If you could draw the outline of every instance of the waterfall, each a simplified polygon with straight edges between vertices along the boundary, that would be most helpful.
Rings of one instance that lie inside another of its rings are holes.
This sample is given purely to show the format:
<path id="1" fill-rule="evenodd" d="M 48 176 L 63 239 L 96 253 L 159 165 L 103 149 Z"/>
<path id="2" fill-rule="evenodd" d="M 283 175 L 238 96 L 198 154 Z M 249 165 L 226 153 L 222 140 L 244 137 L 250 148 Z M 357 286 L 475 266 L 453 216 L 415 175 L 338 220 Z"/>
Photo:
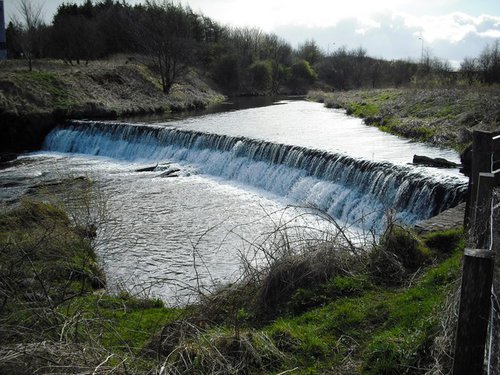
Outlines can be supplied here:
<path id="1" fill-rule="evenodd" d="M 172 161 L 195 166 L 200 173 L 246 184 L 292 200 L 297 203 L 317 207 L 343 223 L 352 224 L 367 229 L 380 229 L 388 210 L 394 211 L 398 220 L 407 224 L 428 218 L 464 200 L 466 185 L 458 178 L 433 176 L 411 166 L 394 165 L 388 162 L 377 162 L 353 158 L 347 155 L 241 137 L 237 137 L 185 130 L 162 126 L 90 121 L 73 121 L 54 130 L 46 138 L 44 148 L 51 151 L 96 155 L 131 161 Z"/>

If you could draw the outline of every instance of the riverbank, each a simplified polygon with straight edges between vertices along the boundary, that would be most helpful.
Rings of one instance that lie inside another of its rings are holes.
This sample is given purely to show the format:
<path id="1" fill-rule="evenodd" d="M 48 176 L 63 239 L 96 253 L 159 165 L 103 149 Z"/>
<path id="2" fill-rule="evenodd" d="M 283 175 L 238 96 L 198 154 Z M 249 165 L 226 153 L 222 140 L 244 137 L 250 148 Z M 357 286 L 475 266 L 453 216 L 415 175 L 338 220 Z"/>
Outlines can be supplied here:
<path id="1" fill-rule="evenodd" d="M 19 152 L 37 148 L 49 130 L 58 123 L 70 118 L 83 119 L 107 118 L 113 119 L 118 117 L 154 113 L 165 113 L 203 108 L 211 104 L 223 101 L 224 96 L 211 88 L 209 82 L 194 70 L 187 73 L 179 83 L 173 85 L 171 92 L 166 96 L 162 91 L 159 76 L 137 61 L 118 57 L 115 61 L 94 61 L 86 65 L 70 66 L 58 61 L 41 61 L 36 63 L 33 71 L 29 72 L 22 61 L 6 61 L 1 63 L 0 76 L 0 152 Z"/>
<path id="2" fill-rule="evenodd" d="M 376 126 L 384 131 L 418 141 L 425 142 L 442 147 L 453 148 L 460 152 L 471 142 L 471 135 L 473 130 L 500 130 L 500 88 L 496 86 L 479 86 L 468 88 L 414 88 L 359 90 L 332 92 L 313 91 L 309 93 L 308 98 L 313 101 L 324 102 L 326 107 L 346 109 L 347 114 L 362 118 L 367 125 Z"/>
<path id="3" fill-rule="evenodd" d="M 202 295 L 198 303 L 182 308 L 165 308 L 160 300 L 132 295 L 125 290 L 111 297 L 103 288 L 105 282 L 92 247 L 92 238 L 99 229 L 86 220 L 87 225 L 76 224 L 68 218 L 74 216 L 75 200 L 71 198 L 72 208 L 26 200 L 19 209 L 0 214 L 1 281 L 5 285 L 0 312 L 0 372 L 21 374 L 62 372 L 66 373 L 125 374 L 158 373 L 300 373 L 373 374 L 405 372 L 415 368 L 445 372 L 449 368 L 453 321 L 447 308 L 456 308 L 456 301 L 449 299 L 456 287 L 464 244 L 461 231 L 438 232 L 421 237 L 393 223 L 380 241 L 371 248 L 353 250 L 353 244 L 339 239 L 300 250 L 292 247 L 270 255 L 274 259 L 260 269 L 248 269 L 241 281 L 235 284 L 220 286 L 215 292 Z M 78 194 L 85 206 L 90 203 L 86 194 Z"/>

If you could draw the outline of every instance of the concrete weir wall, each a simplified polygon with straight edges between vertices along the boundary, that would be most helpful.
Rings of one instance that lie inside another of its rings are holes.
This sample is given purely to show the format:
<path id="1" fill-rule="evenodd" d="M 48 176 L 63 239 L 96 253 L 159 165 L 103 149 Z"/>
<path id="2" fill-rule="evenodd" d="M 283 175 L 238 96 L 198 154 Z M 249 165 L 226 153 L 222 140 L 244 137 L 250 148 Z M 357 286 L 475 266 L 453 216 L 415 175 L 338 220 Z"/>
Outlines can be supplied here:
<path id="1" fill-rule="evenodd" d="M 463 226 L 465 210 L 465 203 L 461 203 L 455 207 L 448 209 L 433 217 L 422 221 L 415 224 L 415 229 L 418 233 L 423 234 L 428 233 L 434 231 L 439 231 L 457 228 L 459 228 Z"/>

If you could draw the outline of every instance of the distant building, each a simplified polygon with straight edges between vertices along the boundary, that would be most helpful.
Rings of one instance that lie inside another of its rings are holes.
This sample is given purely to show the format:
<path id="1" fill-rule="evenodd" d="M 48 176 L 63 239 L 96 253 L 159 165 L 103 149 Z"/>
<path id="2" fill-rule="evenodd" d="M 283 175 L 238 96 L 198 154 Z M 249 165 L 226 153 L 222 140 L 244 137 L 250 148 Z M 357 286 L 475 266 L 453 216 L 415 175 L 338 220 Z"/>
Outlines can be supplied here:
<path id="1" fill-rule="evenodd" d="M 4 0 L 0 0 L 0 60 L 4 60 L 7 59 L 7 53 L 6 34 L 5 24 L 4 5 Z"/>

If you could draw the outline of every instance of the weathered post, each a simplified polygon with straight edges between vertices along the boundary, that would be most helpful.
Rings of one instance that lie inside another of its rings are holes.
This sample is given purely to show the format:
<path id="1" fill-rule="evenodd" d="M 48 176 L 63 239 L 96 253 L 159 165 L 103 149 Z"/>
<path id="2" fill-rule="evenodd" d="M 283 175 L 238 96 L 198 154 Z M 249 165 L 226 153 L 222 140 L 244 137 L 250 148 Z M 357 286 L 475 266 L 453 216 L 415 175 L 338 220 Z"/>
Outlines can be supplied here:
<path id="1" fill-rule="evenodd" d="M 460 303 L 455 345 L 453 369 L 453 375 L 470 375 L 483 373 L 485 347 L 491 302 L 490 297 L 494 266 L 494 253 L 491 247 L 491 216 L 492 192 L 495 185 L 495 176 L 492 172 L 492 162 L 493 142 L 491 133 L 483 132 L 473 132 L 473 160 L 469 186 L 470 190 L 469 233 L 469 244 L 473 247 L 466 249 L 464 256 Z"/>
<path id="2" fill-rule="evenodd" d="M 500 336 L 494 332 L 500 332 L 500 318 L 498 305 L 496 305 L 496 310 L 492 309 L 493 316 L 491 318 L 490 324 L 493 326 L 489 329 L 494 333 L 490 337 L 491 342 L 490 345 L 490 366 L 489 370 L 491 374 L 500 374 L 500 356 L 497 354 L 500 353 Z M 496 255 L 500 249 L 500 208 L 496 208 L 493 213 L 493 244 L 492 248 Z M 499 300 L 500 284 L 500 256 L 496 256 L 495 259 L 494 273 L 493 280 L 495 296 L 492 297 L 493 304 L 497 304 Z M 498 207 L 500 204 L 500 196 L 499 191 L 494 190 L 493 197 L 493 207 Z M 496 184 L 498 187 L 498 174 Z"/>
<path id="3" fill-rule="evenodd" d="M 4 5 L 4 1 L 0 0 L 0 60 L 5 60 L 7 57 L 6 32 L 5 27 Z"/>
<path id="4" fill-rule="evenodd" d="M 493 252 L 489 250 L 475 249 L 466 249 L 464 258 L 462 282 L 459 313 L 455 345 L 455 349 L 453 367 L 453 375 L 483 375 L 485 346 L 491 304 L 490 297 L 491 287 L 493 276 L 493 269 L 494 261 Z"/>
<path id="5" fill-rule="evenodd" d="M 476 203 L 478 195 L 477 193 L 479 174 L 483 172 L 490 173 L 492 172 L 491 158 L 493 145 L 492 138 L 492 133 L 483 131 L 473 131 L 472 158 L 471 173 L 469 179 L 469 210 L 466 214 L 468 215 L 468 222 L 469 226 L 465 229 L 470 229 L 475 221 Z"/>

